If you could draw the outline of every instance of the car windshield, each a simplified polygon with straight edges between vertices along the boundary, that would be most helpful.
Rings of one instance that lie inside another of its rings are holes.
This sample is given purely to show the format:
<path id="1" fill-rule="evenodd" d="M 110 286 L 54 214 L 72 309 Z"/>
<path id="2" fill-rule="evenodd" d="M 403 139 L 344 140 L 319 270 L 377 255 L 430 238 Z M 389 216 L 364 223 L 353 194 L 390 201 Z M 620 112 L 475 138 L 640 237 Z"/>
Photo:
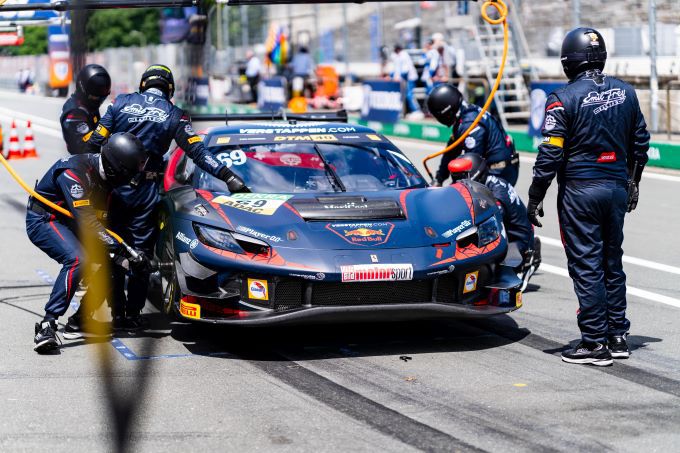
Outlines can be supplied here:
<path id="1" fill-rule="evenodd" d="M 425 180 L 406 157 L 393 146 L 386 144 L 356 144 L 316 143 L 278 143 L 214 147 L 208 148 L 218 160 L 226 164 L 243 179 L 251 191 L 262 193 L 364 192 L 402 189 L 426 186 Z M 194 179 L 194 187 L 215 192 L 228 192 L 226 183 L 197 168 L 197 175 Z"/>

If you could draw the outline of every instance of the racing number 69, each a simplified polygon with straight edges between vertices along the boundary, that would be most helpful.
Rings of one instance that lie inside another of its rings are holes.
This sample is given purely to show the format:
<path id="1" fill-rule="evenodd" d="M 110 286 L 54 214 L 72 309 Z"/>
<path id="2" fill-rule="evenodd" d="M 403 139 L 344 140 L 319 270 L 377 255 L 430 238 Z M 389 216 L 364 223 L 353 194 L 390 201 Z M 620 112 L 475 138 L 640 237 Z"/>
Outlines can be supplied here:
<path id="1" fill-rule="evenodd" d="M 228 167 L 230 167 L 233 165 L 242 165 L 246 163 L 247 157 L 243 151 L 239 149 L 234 151 L 221 153 L 216 156 L 216 159 Z"/>

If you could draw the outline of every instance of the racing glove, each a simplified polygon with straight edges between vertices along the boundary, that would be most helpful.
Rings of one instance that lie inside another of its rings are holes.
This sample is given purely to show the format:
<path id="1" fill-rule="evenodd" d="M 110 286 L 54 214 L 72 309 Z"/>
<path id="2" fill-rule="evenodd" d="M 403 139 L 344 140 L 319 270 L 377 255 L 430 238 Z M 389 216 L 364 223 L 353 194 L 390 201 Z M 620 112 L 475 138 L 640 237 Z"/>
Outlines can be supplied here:
<path id="1" fill-rule="evenodd" d="M 141 251 L 135 250 L 135 255 L 132 255 L 129 259 L 129 263 L 131 272 L 136 275 L 145 275 L 150 274 L 152 270 L 151 260 L 147 257 L 145 253 Z"/>
<path id="2" fill-rule="evenodd" d="M 219 171 L 218 177 L 226 183 L 230 192 L 233 193 L 246 193 L 250 191 L 242 179 L 228 168 L 224 167 Z"/>
<path id="3" fill-rule="evenodd" d="M 528 220 L 534 225 L 538 227 L 542 227 L 542 223 L 537 219 L 544 216 L 543 205 L 543 200 L 547 191 L 548 186 L 535 181 L 533 181 L 529 189 L 529 199 L 527 207 Z"/>
<path id="4" fill-rule="evenodd" d="M 636 209 L 639 199 L 639 183 L 634 181 L 630 181 L 628 187 L 627 213 L 629 213 Z"/>

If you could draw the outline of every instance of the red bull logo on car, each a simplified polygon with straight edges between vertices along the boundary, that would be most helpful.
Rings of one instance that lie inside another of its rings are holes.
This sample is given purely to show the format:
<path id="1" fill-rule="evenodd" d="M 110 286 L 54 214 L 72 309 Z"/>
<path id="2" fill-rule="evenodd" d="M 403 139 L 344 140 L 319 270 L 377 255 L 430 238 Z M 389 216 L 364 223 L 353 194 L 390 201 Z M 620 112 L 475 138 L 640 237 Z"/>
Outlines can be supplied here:
<path id="1" fill-rule="evenodd" d="M 369 246 L 383 244 L 388 241 L 395 224 L 383 222 L 377 222 L 375 223 L 349 223 L 327 224 L 326 228 L 342 238 L 346 241 L 352 244 Z"/>

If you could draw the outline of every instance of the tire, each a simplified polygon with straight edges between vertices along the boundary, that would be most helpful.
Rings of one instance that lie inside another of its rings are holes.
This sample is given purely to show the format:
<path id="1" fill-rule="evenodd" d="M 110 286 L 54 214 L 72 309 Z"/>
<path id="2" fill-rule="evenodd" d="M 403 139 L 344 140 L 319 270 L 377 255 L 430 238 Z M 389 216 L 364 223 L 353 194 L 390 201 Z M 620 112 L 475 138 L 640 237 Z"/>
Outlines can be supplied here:
<path id="1" fill-rule="evenodd" d="M 159 245 L 160 250 L 157 251 L 157 255 L 161 264 L 160 274 L 161 296 L 161 301 L 160 310 L 174 320 L 181 319 L 176 308 L 181 296 L 181 292 L 177 275 L 175 259 L 173 236 L 168 224 Z"/>

